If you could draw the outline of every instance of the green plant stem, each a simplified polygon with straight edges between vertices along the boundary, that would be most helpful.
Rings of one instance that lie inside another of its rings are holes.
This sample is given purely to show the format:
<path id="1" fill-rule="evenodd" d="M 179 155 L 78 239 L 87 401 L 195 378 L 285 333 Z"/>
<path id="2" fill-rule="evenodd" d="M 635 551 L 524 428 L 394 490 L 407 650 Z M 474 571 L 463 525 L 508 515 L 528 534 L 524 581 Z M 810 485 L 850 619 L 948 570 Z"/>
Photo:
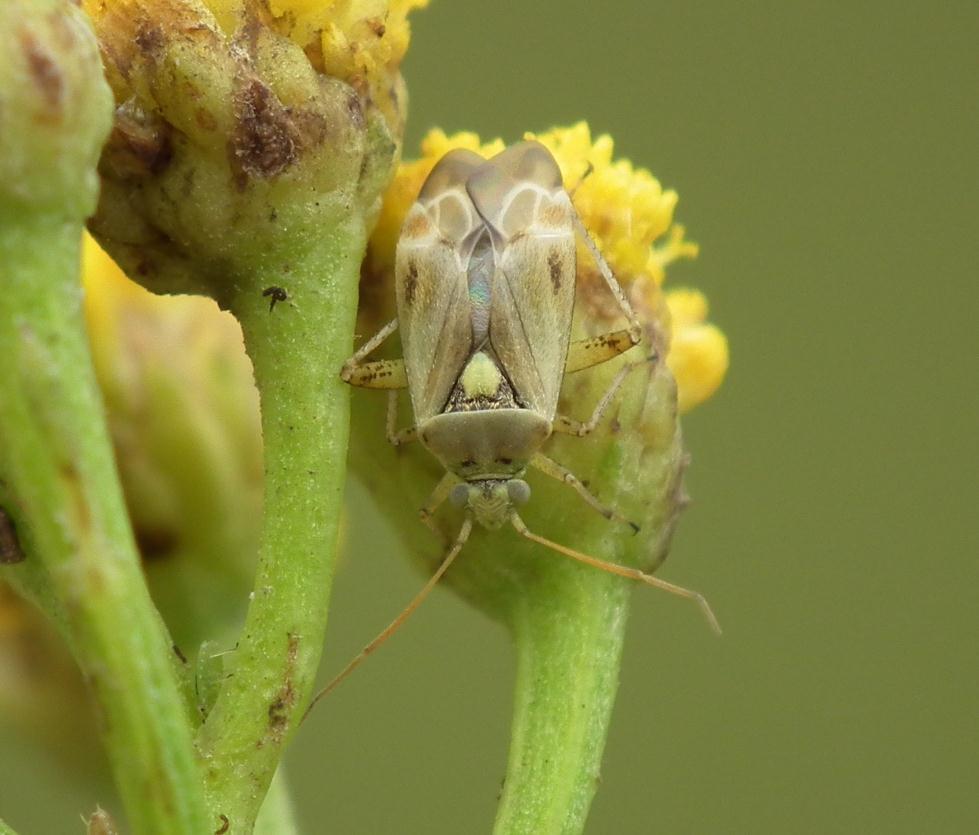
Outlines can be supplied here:
<path id="1" fill-rule="evenodd" d="M 351 350 L 360 264 L 367 239 L 363 221 L 355 214 L 318 237 L 305 251 L 271 254 L 255 263 L 254 273 L 239 280 L 230 306 L 242 325 L 261 400 L 265 466 L 265 505 L 257 575 L 244 629 L 232 661 L 233 673 L 225 682 L 199 736 L 213 812 L 228 816 L 233 833 L 249 831 L 280 759 L 284 745 L 297 726 L 313 685 L 325 632 L 342 502 L 349 425 L 348 388 L 338 379 L 339 368 Z M 271 310 L 262 289 L 272 284 L 281 285 L 290 297 Z"/>
<path id="2" fill-rule="evenodd" d="M 627 615 L 628 584 L 613 578 L 586 577 L 576 593 L 565 594 L 551 604 L 534 597 L 515 609 L 512 618 L 517 657 L 514 713 L 507 776 L 494 831 L 498 835 L 552 835 L 581 832 L 598 782 L 602 755 L 617 686 L 619 665 Z"/>
<path id="3" fill-rule="evenodd" d="M 17 835 L 16 831 L 8 825 L 0 818 L 0 835 Z"/>
<path id="4" fill-rule="evenodd" d="M 104 741 L 134 832 L 157 833 L 208 832 L 201 782 L 184 704 L 179 694 L 172 649 L 144 582 L 117 476 L 83 326 L 78 278 L 81 225 L 40 212 L 33 214 L 16 209 L 0 215 L 0 261 L 3 265 L 3 289 L 0 296 L 0 471 L 6 508 L 15 520 L 28 561 L 39 561 L 46 571 L 72 637 L 72 648 L 100 706 Z M 19 569 L 15 566 L 4 572 L 16 582 Z M 44 574 L 34 570 L 34 582 Z"/>

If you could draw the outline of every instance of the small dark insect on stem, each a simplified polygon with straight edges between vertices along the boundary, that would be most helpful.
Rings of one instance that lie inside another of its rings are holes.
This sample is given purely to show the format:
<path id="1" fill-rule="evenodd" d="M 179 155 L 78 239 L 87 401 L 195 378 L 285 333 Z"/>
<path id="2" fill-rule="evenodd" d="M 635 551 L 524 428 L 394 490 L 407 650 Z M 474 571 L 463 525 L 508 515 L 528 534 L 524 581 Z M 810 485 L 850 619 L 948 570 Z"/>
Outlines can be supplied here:
<path id="1" fill-rule="evenodd" d="M 275 285 L 268 287 L 262 292 L 262 296 L 270 298 L 269 311 L 271 314 L 277 302 L 287 301 L 288 297 L 288 292 L 283 288 Z"/>
<path id="2" fill-rule="evenodd" d="M 23 561 L 25 556 L 21 548 L 13 521 L 4 511 L 0 508 L 0 564 L 11 564 Z"/>
<path id="3" fill-rule="evenodd" d="M 221 822 L 221 826 L 215 830 L 215 835 L 222 835 L 228 832 L 230 827 L 230 821 L 228 817 L 221 813 L 218 817 Z"/>

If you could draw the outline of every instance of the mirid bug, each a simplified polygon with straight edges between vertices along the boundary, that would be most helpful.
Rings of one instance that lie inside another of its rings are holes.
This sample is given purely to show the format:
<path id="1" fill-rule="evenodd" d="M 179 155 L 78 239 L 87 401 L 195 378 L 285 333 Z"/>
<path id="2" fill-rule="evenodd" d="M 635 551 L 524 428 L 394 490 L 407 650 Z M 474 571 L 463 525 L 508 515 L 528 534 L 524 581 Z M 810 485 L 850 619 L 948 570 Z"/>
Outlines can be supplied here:
<path id="1" fill-rule="evenodd" d="M 524 475 L 530 467 L 571 486 L 585 502 L 608 519 L 624 520 L 594 497 L 575 475 L 539 451 L 553 432 L 584 436 L 594 429 L 634 363 L 623 366 L 585 423 L 556 413 L 563 375 L 607 361 L 641 343 L 641 327 L 614 276 L 575 212 L 555 159 L 542 144 L 526 140 L 487 160 L 468 150 L 451 150 L 433 168 L 405 220 L 397 247 L 395 271 L 397 315 L 344 364 L 340 377 L 351 385 L 388 390 L 387 440 L 396 445 L 419 440 L 447 470 L 419 514 L 426 523 L 446 500 L 466 512 L 457 537 L 434 575 L 398 618 L 361 652 L 313 702 L 330 690 L 404 622 L 444 574 L 468 538 L 474 521 L 492 530 L 510 523 L 522 536 L 589 565 L 696 600 L 715 629 L 716 620 L 703 596 L 634 569 L 601 561 L 530 532 L 516 510 L 531 498 Z M 576 233 L 585 241 L 628 327 L 578 341 L 570 340 L 576 281 Z M 404 359 L 365 361 L 399 327 L 402 338 Z M 413 426 L 397 429 L 397 392 L 408 387 L 414 415 Z"/>

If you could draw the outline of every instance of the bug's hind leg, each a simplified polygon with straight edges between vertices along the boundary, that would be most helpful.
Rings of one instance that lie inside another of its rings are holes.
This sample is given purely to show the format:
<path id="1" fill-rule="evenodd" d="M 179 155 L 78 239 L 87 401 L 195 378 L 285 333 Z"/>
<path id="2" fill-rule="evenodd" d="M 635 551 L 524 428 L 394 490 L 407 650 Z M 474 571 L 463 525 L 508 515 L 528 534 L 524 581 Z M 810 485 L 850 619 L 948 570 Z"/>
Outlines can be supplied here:
<path id="1" fill-rule="evenodd" d="M 633 362 L 622 366 L 596 405 L 590 418 L 583 422 L 561 415 L 557 415 L 552 423 L 552 430 L 559 433 L 582 437 L 593 431 L 597 426 L 614 397 L 630 372 L 641 364 L 641 362 Z M 656 356 L 652 355 L 648 361 L 655 361 Z"/>
<path id="2" fill-rule="evenodd" d="M 571 373 L 589 368 L 612 359 L 635 346 L 628 329 L 623 329 L 570 342 L 565 368 L 565 373 Z"/>
<path id="3" fill-rule="evenodd" d="M 630 526 L 635 534 L 639 530 L 639 526 L 622 516 L 612 509 L 602 504 L 571 471 L 541 453 L 536 453 L 530 460 L 530 465 L 547 475 L 572 487 L 585 501 L 591 507 L 607 519 L 619 521 Z"/>
<path id="4" fill-rule="evenodd" d="M 397 429 L 398 401 L 399 391 L 391 388 L 388 392 L 388 403 L 386 425 L 386 436 L 390 444 L 396 447 L 417 440 L 417 428 L 413 426 Z"/>
<path id="5" fill-rule="evenodd" d="M 611 293 L 612 293 L 629 324 L 628 334 L 633 344 L 638 344 L 643 336 L 641 326 L 623 291 L 606 260 L 592 239 L 589 233 L 575 210 L 573 218 L 576 229 L 588 248 Z"/>

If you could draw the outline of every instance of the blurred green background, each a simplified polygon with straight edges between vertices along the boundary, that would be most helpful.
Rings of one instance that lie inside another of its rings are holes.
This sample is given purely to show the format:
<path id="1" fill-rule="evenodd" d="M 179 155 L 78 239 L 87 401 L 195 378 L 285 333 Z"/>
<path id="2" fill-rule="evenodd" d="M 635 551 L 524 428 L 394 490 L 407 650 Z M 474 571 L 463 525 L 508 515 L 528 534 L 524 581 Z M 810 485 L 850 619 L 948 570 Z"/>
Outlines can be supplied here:
<path id="1" fill-rule="evenodd" d="M 693 498 L 661 576 L 707 593 L 726 631 L 718 641 L 692 607 L 657 592 L 636 590 L 616 712 L 589 833 L 967 833 L 977 829 L 979 781 L 979 546 L 972 507 L 977 495 L 977 240 L 979 13 L 974 3 L 691 3 L 548 1 L 514 4 L 438 1 L 414 18 L 414 38 L 405 69 L 412 100 L 406 157 L 430 126 L 506 137 L 587 118 L 595 133 L 611 132 L 618 150 L 681 194 L 677 217 L 702 246 L 700 259 L 671 268 L 669 285 L 704 289 L 732 348 L 732 371 L 718 395 L 683 420 L 693 461 L 688 480 Z M 441 590 L 402 633 L 319 708 L 294 745 L 287 762 L 301 820 L 308 833 L 475 833 L 488 831 L 504 772 L 513 671 L 510 646 L 504 630 Z M 336 584 L 324 678 L 339 668 L 421 585 L 363 491 L 352 485 L 347 552 Z M 3 740 L 0 810 L 41 833 L 80 832 L 75 816 L 108 792 L 59 779 L 59 764 L 17 740 Z"/>

